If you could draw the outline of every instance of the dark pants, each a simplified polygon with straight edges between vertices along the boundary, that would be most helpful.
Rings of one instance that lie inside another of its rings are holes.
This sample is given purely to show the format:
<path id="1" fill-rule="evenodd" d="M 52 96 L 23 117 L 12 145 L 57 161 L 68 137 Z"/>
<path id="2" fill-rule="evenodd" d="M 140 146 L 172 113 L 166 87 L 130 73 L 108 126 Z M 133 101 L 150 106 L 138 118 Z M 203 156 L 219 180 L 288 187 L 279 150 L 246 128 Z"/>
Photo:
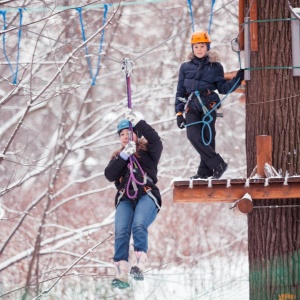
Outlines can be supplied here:
<path id="1" fill-rule="evenodd" d="M 222 163 L 224 162 L 220 155 L 215 152 L 215 139 L 216 133 L 215 128 L 216 114 L 215 110 L 211 112 L 212 120 L 209 124 L 199 123 L 192 125 L 186 127 L 187 137 L 193 146 L 200 156 L 200 164 L 198 168 L 198 174 L 201 174 L 211 176 L 213 170 Z M 186 119 L 187 125 L 193 123 L 198 122 L 203 120 L 204 113 L 194 109 L 189 109 L 186 115 Z M 204 125 L 204 133 L 202 138 L 202 129 Z M 210 118 L 206 117 L 205 121 L 208 121 Z M 205 145 L 211 140 L 210 145 Z M 210 133 L 208 126 L 210 126 L 211 134 Z"/>

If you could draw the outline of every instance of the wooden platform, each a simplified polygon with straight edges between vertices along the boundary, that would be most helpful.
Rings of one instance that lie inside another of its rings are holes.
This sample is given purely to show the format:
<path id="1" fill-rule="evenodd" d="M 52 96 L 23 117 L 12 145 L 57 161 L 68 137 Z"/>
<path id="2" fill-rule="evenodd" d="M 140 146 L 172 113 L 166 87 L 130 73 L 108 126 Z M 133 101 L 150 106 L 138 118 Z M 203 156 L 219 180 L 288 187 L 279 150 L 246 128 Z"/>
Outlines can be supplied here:
<path id="1" fill-rule="evenodd" d="M 192 181 L 188 180 L 175 180 L 173 183 L 173 200 L 175 203 L 186 202 L 233 202 L 243 197 L 245 193 L 251 194 L 252 199 L 273 199 L 300 198 L 300 176 L 296 176 L 294 177 L 280 178 L 276 177 L 272 178 L 234 179 L 195 180 Z"/>

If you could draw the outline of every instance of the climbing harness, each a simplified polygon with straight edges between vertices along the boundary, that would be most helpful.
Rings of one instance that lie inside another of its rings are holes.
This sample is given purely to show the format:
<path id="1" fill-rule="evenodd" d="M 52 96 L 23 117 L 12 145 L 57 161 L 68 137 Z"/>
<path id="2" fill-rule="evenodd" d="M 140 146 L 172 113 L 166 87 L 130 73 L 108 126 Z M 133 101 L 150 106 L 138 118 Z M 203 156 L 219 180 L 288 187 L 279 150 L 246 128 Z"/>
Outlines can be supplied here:
<path id="1" fill-rule="evenodd" d="M 129 170 L 129 177 L 126 183 L 126 195 L 132 200 L 137 198 L 139 190 L 147 183 L 147 174 L 143 170 L 140 165 L 137 159 L 134 155 L 130 155 L 129 162 L 127 166 Z M 124 58 L 123 61 L 122 70 L 125 76 L 126 80 L 127 96 L 128 104 L 128 108 L 132 108 L 131 97 L 131 93 L 130 76 L 132 72 L 134 63 L 127 58 Z M 133 136 L 133 130 L 131 122 L 129 122 L 129 130 L 130 134 L 129 137 L 129 141 L 131 141 Z M 142 182 L 137 179 L 139 172 L 142 176 Z M 133 195 L 130 194 L 130 187 L 132 186 L 134 191 Z"/>
<path id="2" fill-rule="evenodd" d="M 191 94 L 186 102 L 184 112 L 187 112 L 188 107 L 187 106 L 190 100 L 192 99 L 193 95 L 195 95 L 196 96 L 204 114 L 204 115 L 201 121 L 199 121 L 183 125 L 186 127 L 194 125 L 203 123 L 204 125 L 202 126 L 201 135 L 203 143 L 207 146 L 211 143 L 212 137 L 212 133 L 211 129 L 210 124 L 213 120 L 213 118 L 211 115 L 212 112 L 217 109 L 230 93 L 234 90 L 236 86 L 239 82 L 239 80 L 238 79 L 226 95 L 221 99 L 219 103 L 214 103 L 210 110 L 204 105 L 202 99 L 201 99 L 199 91 L 196 91 L 192 93 Z M 204 132 L 206 126 L 208 127 L 209 135 L 208 141 L 205 141 Z M 180 101 L 184 102 L 182 98 L 178 98 Z"/>

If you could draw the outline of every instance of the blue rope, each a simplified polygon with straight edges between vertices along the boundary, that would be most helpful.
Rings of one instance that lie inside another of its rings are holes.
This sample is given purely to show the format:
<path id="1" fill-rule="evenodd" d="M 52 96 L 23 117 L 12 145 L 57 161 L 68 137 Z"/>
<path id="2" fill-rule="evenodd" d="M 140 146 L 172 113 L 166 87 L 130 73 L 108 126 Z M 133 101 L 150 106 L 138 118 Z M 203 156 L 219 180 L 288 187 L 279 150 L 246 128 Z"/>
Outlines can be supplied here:
<path id="1" fill-rule="evenodd" d="M 234 90 L 236 86 L 240 81 L 240 79 L 238 79 L 229 91 L 218 104 L 217 104 L 203 116 L 202 120 L 200 121 L 195 122 L 187 124 L 184 126 L 186 127 L 194 125 L 203 123 L 203 125 L 201 131 L 201 137 L 204 145 L 208 146 L 211 142 L 212 138 L 212 132 L 210 124 L 212 122 L 213 118 L 211 115 L 212 112 L 217 109 L 230 93 Z M 205 141 L 204 132 L 206 126 L 208 127 L 209 133 L 209 138 L 208 142 Z M 209 118 L 209 120 L 206 120 L 206 118 Z M 202 105 L 204 104 L 199 103 Z"/>
<path id="2" fill-rule="evenodd" d="M 95 75 L 93 75 L 90 57 L 89 54 L 87 44 L 84 45 L 89 69 L 90 77 L 92 80 L 92 84 L 90 85 L 94 86 L 96 83 L 96 79 L 98 75 L 100 67 L 100 63 L 102 48 L 102 46 L 104 38 L 104 28 L 101 35 L 98 55 L 97 67 L 96 70 Z M 86 39 L 83 21 L 82 14 L 82 7 L 75 8 L 77 11 L 79 15 L 81 28 L 82 36 L 84 43 L 86 40 Z M 102 26 L 105 24 L 107 15 L 108 8 L 112 5 L 110 4 L 104 4 L 104 12 Z"/>
<path id="3" fill-rule="evenodd" d="M 5 34 L 6 36 L 5 30 L 7 29 L 6 18 L 6 11 L 1 11 L 0 9 L 0 14 L 2 15 L 3 19 L 3 26 L 4 32 L 2 36 L 3 48 L 4 55 L 8 63 L 10 68 L 13 75 L 13 84 L 17 84 L 18 72 L 19 59 L 21 35 L 22 35 L 22 22 L 23 16 L 22 12 L 23 10 L 22 8 L 18 8 L 19 14 L 19 25 L 18 36 L 17 51 L 16 70 L 17 71 L 14 71 L 12 65 L 6 52 L 6 41 Z"/>
<path id="4" fill-rule="evenodd" d="M 98 57 L 97 68 L 96 73 L 93 80 L 92 85 L 95 85 L 95 82 L 96 78 L 98 75 L 100 63 L 102 48 L 102 46 L 104 38 L 104 29 L 103 29 L 101 34 L 100 43 L 99 53 Z M 104 25 L 106 21 L 107 14 L 108 8 L 113 4 L 104 4 L 104 10 L 102 26 L 104 26 Z"/>
<path id="5" fill-rule="evenodd" d="M 195 31 L 194 28 L 194 21 L 192 8 L 192 4 L 191 1 L 193 0 L 187 0 L 187 1 L 189 8 L 192 25 L 192 27 L 193 33 Z"/>
<path id="6" fill-rule="evenodd" d="M 215 2 L 215 0 L 212 0 L 211 7 L 210 20 L 209 21 L 208 32 L 210 35 L 211 23 L 212 25 L 213 10 Z"/>

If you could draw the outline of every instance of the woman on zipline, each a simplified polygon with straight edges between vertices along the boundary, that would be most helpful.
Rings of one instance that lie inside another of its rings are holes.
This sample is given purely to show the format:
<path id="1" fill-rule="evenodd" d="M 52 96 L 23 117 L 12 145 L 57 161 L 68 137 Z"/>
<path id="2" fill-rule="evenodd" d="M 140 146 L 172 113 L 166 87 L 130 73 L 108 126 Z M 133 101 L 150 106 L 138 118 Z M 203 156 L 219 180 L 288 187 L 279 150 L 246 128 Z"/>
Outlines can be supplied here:
<path id="1" fill-rule="evenodd" d="M 105 170 L 105 176 L 109 181 L 114 182 L 118 191 L 115 200 L 116 211 L 115 218 L 115 251 L 114 255 L 115 273 L 115 277 L 112 282 L 112 286 L 123 289 L 129 286 L 128 280 L 129 266 L 129 258 L 130 238 L 132 233 L 134 252 L 131 265 L 130 274 L 136 280 L 144 280 L 143 274 L 147 260 L 148 240 L 148 228 L 155 219 L 161 206 L 161 198 L 159 190 L 156 186 L 157 180 L 157 167 L 163 148 L 161 140 L 157 132 L 145 121 L 140 119 L 137 114 L 129 108 L 125 114 L 125 119 L 121 120 L 116 128 L 120 138 L 121 148 L 113 153 L 111 160 Z"/>
<path id="2" fill-rule="evenodd" d="M 215 123 L 217 114 L 216 109 L 220 107 L 220 99 L 217 93 L 213 92 L 217 89 L 220 94 L 226 94 L 235 90 L 244 78 L 244 70 L 240 69 L 237 73 L 236 77 L 229 81 L 225 81 L 223 67 L 220 63 L 217 51 L 209 51 L 211 40 L 209 34 L 205 31 L 198 31 L 193 33 L 190 43 L 192 46 L 192 52 L 189 56 L 189 61 L 183 63 L 180 68 L 176 95 L 175 104 L 175 110 L 177 118 L 177 124 L 180 129 L 187 128 L 187 137 L 200 156 L 200 163 L 196 175 L 192 176 L 191 179 L 205 179 L 211 176 L 216 179 L 221 177 L 228 167 L 221 156 L 215 152 Z"/>

